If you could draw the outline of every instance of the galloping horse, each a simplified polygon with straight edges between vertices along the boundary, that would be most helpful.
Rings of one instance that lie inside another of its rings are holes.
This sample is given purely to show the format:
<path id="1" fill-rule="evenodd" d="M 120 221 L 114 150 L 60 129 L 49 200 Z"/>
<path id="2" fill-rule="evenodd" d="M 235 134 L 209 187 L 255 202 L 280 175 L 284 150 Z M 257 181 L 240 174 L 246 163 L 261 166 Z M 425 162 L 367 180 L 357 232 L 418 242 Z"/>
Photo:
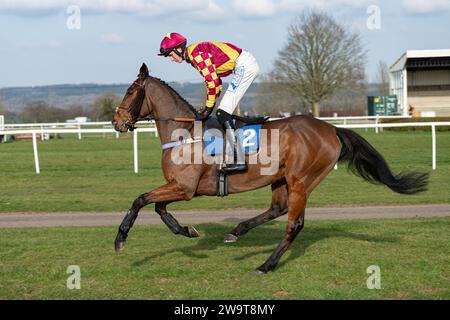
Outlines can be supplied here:
<path id="1" fill-rule="evenodd" d="M 305 209 L 308 198 L 313 190 L 327 175 L 338 161 L 347 161 L 350 170 L 355 174 L 372 183 L 383 184 L 395 192 L 405 194 L 414 194 L 425 190 L 428 182 L 428 174 L 414 172 L 393 174 L 383 157 L 361 136 L 350 130 L 337 127 L 309 116 L 294 116 L 287 118 L 266 122 L 261 126 L 268 131 L 268 142 L 272 131 L 276 130 L 279 134 L 279 141 L 277 145 L 279 153 L 277 170 L 271 175 L 260 175 L 261 163 L 249 164 L 248 171 L 231 174 L 228 181 L 230 193 L 244 192 L 271 185 L 272 191 L 272 201 L 269 209 L 256 217 L 240 223 L 225 237 L 225 242 L 233 242 L 253 228 L 287 213 L 288 219 L 284 237 L 270 256 L 256 271 L 265 273 L 274 270 L 281 257 L 304 226 Z M 173 233 L 189 237 L 199 237 L 198 233 L 194 227 L 183 227 L 166 209 L 167 204 L 181 200 L 188 201 L 197 196 L 216 196 L 216 180 L 217 166 L 204 163 L 175 164 L 171 158 L 171 151 L 179 147 L 162 150 L 162 169 L 167 183 L 136 198 L 120 225 L 115 242 L 115 248 L 117 252 L 123 248 L 130 229 L 138 215 L 139 210 L 148 204 L 155 203 L 155 210 Z M 192 133 L 196 110 L 168 85 L 159 79 L 149 76 L 148 67 L 144 63 L 139 71 L 138 78 L 128 89 L 120 105 L 117 109 L 112 123 L 117 131 L 124 132 L 134 129 L 135 122 L 141 119 L 154 119 L 162 144 L 171 143 L 171 133 L 177 129 L 186 129 Z M 264 151 L 269 155 L 274 147 L 269 144 Z M 203 149 L 203 143 L 199 143 Z"/>

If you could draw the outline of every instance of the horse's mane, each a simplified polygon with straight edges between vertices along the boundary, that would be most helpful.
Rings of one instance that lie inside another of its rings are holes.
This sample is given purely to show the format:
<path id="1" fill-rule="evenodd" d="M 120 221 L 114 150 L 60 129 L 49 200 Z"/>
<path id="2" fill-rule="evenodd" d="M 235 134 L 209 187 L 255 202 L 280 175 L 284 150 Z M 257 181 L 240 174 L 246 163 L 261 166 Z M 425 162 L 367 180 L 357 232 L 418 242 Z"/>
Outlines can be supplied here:
<path id="1" fill-rule="evenodd" d="M 195 114 L 193 115 L 197 114 L 197 112 L 195 108 L 183 97 L 174 89 L 167 83 L 159 78 L 154 77 L 150 77 L 156 80 L 160 83 L 166 87 L 179 98 L 182 102 L 188 106 L 190 110 Z"/>

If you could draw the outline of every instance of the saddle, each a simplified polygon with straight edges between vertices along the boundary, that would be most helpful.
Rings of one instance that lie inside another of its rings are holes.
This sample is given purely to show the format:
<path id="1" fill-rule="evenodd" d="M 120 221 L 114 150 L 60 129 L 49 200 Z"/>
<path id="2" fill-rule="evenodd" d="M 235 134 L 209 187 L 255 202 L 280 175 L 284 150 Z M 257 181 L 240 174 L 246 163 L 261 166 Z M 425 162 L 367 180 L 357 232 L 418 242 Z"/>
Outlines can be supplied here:
<path id="1" fill-rule="evenodd" d="M 265 123 L 269 118 L 268 116 L 262 117 L 241 117 L 236 115 L 232 115 L 232 119 L 236 130 L 248 125 L 256 125 Z M 223 197 L 228 195 L 228 177 L 226 173 L 218 167 L 216 171 L 216 192 L 218 197 Z M 224 136 L 225 133 L 223 129 L 216 116 L 210 116 L 205 123 L 205 130 L 215 129 L 220 131 Z"/>
<path id="2" fill-rule="evenodd" d="M 254 117 L 243 117 L 236 115 L 232 115 L 232 119 L 234 123 L 236 130 L 241 128 L 247 125 L 262 124 L 266 122 L 270 117 L 266 116 Z M 223 133 L 225 132 L 224 131 L 216 116 L 211 116 L 206 120 L 205 125 L 205 130 L 211 129 L 215 129 L 219 130 Z"/>

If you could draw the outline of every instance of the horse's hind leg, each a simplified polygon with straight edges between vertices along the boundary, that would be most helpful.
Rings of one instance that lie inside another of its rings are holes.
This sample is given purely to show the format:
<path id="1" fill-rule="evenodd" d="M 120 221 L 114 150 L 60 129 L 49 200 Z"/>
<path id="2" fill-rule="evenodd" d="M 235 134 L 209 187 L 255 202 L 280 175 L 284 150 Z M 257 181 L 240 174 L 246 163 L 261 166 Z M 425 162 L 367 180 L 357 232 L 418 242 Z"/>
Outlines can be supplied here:
<path id="1" fill-rule="evenodd" d="M 159 202 L 155 204 L 155 210 L 160 216 L 162 220 L 171 231 L 175 234 L 179 234 L 188 237 L 199 237 L 198 231 L 192 226 L 181 226 L 177 220 L 166 210 L 167 202 Z"/>
<path id="2" fill-rule="evenodd" d="M 228 234 L 224 237 L 224 242 L 235 242 L 239 236 L 246 234 L 250 230 L 262 224 L 277 218 L 287 213 L 288 195 L 287 189 L 287 185 L 285 180 L 282 181 L 277 183 L 272 184 L 272 201 L 271 206 L 268 210 L 261 214 L 253 218 L 247 220 L 240 223 Z"/>
<path id="3" fill-rule="evenodd" d="M 269 271 L 273 271 L 278 263 L 281 257 L 302 229 L 304 225 L 304 217 L 307 198 L 306 188 L 303 181 L 294 178 L 288 185 L 289 190 L 288 199 L 288 223 L 286 228 L 285 235 L 283 239 L 278 246 L 264 264 L 257 268 L 257 271 L 265 273 Z"/>

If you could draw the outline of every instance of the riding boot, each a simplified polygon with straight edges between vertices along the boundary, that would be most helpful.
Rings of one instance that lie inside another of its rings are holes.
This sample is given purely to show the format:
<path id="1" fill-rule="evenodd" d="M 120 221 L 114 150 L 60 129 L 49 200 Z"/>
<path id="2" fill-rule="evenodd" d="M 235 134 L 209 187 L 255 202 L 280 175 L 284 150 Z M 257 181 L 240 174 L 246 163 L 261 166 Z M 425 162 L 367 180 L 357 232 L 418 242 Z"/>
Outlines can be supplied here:
<path id="1" fill-rule="evenodd" d="M 232 171 L 243 171 L 247 170 L 247 164 L 245 161 L 245 152 L 240 144 L 238 143 L 235 131 L 235 127 L 231 119 L 223 123 L 223 128 L 225 132 L 226 136 L 227 146 L 233 146 L 233 162 L 228 164 L 225 160 L 225 165 L 221 168 L 224 172 L 228 173 Z M 243 163 L 239 163 L 239 159 L 243 161 Z"/>

